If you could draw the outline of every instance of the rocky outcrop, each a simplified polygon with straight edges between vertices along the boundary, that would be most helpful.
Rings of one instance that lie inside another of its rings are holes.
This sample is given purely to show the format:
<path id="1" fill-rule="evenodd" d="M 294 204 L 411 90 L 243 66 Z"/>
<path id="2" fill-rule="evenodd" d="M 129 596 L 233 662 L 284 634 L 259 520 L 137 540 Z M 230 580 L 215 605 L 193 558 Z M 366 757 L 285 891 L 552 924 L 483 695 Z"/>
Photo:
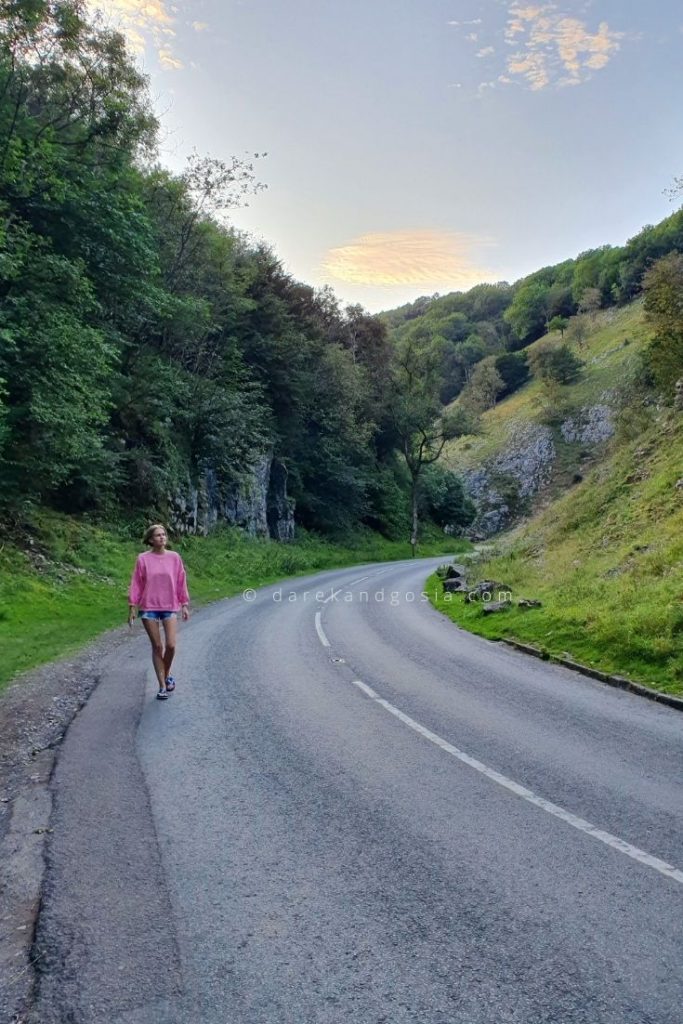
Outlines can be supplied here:
<path id="1" fill-rule="evenodd" d="M 266 514 L 269 537 L 284 542 L 294 540 L 295 525 L 294 514 L 295 501 L 287 495 L 287 470 L 283 464 L 276 460 L 271 464 L 266 506 Z"/>
<path id="2" fill-rule="evenodd" d="M 609 405 L 601 404 L 592 406 L 583 408 L 578 414 L 565 420 L 561 425 L 560 429 L 563 439 L 569 443 L 579 443 L 583 445 L 598 445 L 610 439 L 614 433 L 614 411 Z"/>
<path id="3" fill-rule="evenodd" d="M 285 467 L 268 452 L 256 460 L 249 471 L 237 482 L 223 483 L 213 469 L 206 468 L 195 483 L 188 481 L 186 486 L 169 497 L 169 523 L 176 532 L 183 534 L 207 534 L 221 522 L 239 527 L 252 537 L 269 537 L 282 541 L 292 540 L 294 536 L 294 501 L 286 495 L 287 473 Z"/>
<path id="4" fill-rule="evenodd" d="M 477 507 L 477 515 L 468 532 L 473 539 L 484 539 L 502 530 L 527 509 L 530 498 L 549 482 L 556 453 L 551 427 L 526 422 L 511 436 L 508 447 L 480 468 L 463 472 L 463 480 L 466 491 Z"/>
<path id="5" fill-rule="evenodd" d="M 512 429 L 506 448 L 481 466 L 462 473 L 465 489 L 477 508 L 477 514 L 466 535 L 480 541 L 510 526 L 521 516 L 530 511 L 532 498 L 550 483 L 556 456 L 556 447 L 551 426 L 532 423 L 525 423 L 517 429 Z M 585 407 L 567 418 L 560 424 L 559 430 L 562 441 L 588 449 L 604 444 L 615 432 L 615 408 L 607 402 L 618 397 L 610 392 L 603 392 L 600 403 Z M 574 475 L 574 482 L 581 482 L 581 473 Z"/>

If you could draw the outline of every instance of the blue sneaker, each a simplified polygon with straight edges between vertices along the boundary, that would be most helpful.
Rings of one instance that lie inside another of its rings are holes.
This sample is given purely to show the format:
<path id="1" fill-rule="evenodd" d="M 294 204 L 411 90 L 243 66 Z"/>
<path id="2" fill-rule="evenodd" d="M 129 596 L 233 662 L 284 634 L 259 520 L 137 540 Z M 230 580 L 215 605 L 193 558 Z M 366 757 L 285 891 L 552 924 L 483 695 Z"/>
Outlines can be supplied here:
<path id="1" fill-rule="evenodd" d="M 171 693 L 175 690 L 176 684 L 175 680 L 173 676 L 168 676 L 166 680 L 166 687 L 167 693 Z"/>

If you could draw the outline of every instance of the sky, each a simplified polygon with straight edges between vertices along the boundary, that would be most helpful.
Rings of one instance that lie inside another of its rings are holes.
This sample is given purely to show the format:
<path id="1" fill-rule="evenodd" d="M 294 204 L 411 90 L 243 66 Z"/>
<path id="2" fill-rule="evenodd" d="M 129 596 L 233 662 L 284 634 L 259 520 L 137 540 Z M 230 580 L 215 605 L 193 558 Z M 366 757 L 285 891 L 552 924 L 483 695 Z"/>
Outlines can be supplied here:
<path id="1" fill-rule="evenodd" d="M 253 160 L 257 178 L 268 186 L 228 216 L 234 226 L 271 246 L 291 275 L 316 287 L 330 284 L 342 303 L 359 303 L 372 312 L 392 308 L 421 296 L 466 289 L 481 281 L 511 280 L 603 244 L 621 245 L 646 225 L 660 221 L 677 207 L 666 192 L 683 172 L 680 98 L 683 93 L 683 5 L 677 0 L 565 0 L 555 3 L 495 0 L 88 0 L 89 5 L 123 29 L 150 79 L 151 94 L 162 125 L 160 161 L 179 172 L 192 151 L 225 159 Z"/>

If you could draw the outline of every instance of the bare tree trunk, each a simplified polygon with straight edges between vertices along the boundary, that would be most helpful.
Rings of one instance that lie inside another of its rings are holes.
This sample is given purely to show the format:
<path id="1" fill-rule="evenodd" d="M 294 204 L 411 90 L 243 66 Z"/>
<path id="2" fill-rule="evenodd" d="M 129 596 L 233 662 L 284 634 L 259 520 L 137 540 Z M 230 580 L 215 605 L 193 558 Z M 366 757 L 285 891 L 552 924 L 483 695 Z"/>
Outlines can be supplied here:
<path id="1" fill-rule="evenodd" d="M 411 491 L 411 510 L 412 514 L 411 537 L 410 541 L 412 553 L 412 557 L 416 557 L 416 552 L 418 537 L 418 493 L 417 480 L 415 477 L 412 482 Z"/>

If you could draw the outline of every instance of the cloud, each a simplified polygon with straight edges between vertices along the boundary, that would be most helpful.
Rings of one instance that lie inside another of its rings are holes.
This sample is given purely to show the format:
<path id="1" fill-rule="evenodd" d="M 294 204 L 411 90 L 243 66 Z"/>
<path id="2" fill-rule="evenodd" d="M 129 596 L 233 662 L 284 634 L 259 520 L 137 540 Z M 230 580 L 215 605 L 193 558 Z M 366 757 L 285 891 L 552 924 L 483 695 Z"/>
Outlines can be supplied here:
<path id="1" fill-rule="evenodd" d="M 486 57 L 495 53 L 495 50 L 493 46 L 487 46 L 478 51 L 476 55 L 478 59 Z"/>
<path id="2" fill-rule="evenodd" d="M 516 4 L 509 8 L 504 40 L 509 44 L 521 48 L 507 58 L 507 74 L 525 79 L 532 90 L 540 90 L 554 83 L 564 86 L 581 84 L 590 77 L 591 72 L 604 68 L 619 49 L 623 33 L 612 30 L 606 22 L 601 22 L 595 32 L 590 31 L 584 21 L 558 13 L 556 5 L 524 6 Z"/>
<path id="3" fill-rule="evenodd" d="M 482 245 L 482 240 L 464 234 L 426 230 L 405 230 L 391 232 L 366 234 L 341 247 L 330 249 L 323 263 L 323 270 L 336 280 L 361 285 L 389 286 L 410 285 L 435 287 L 467 288 L 492 276 L 485 270 L 477 266 L 472 257 L 473 250 Z"/>
<path id="4" fill-rule="evenodd" d="M 205 31 L 209 28 L 209 24 L 205 22 L 197 21 L 192 22 L 192 27 L 195 32 L 200 33 Z"/>
<path id="5" fill-rule="evenodd" d="M 182 62 L 174 52 L 171 40 L 175 37 L 175 9 L 168 0 L 86 0 L 87 6 L 92 13 L 98 13 L 124 33 L 132 50 L 140 55 L 151 49 L 155 52 L 161 66 L 169 71 L 183 68 Z"/>

